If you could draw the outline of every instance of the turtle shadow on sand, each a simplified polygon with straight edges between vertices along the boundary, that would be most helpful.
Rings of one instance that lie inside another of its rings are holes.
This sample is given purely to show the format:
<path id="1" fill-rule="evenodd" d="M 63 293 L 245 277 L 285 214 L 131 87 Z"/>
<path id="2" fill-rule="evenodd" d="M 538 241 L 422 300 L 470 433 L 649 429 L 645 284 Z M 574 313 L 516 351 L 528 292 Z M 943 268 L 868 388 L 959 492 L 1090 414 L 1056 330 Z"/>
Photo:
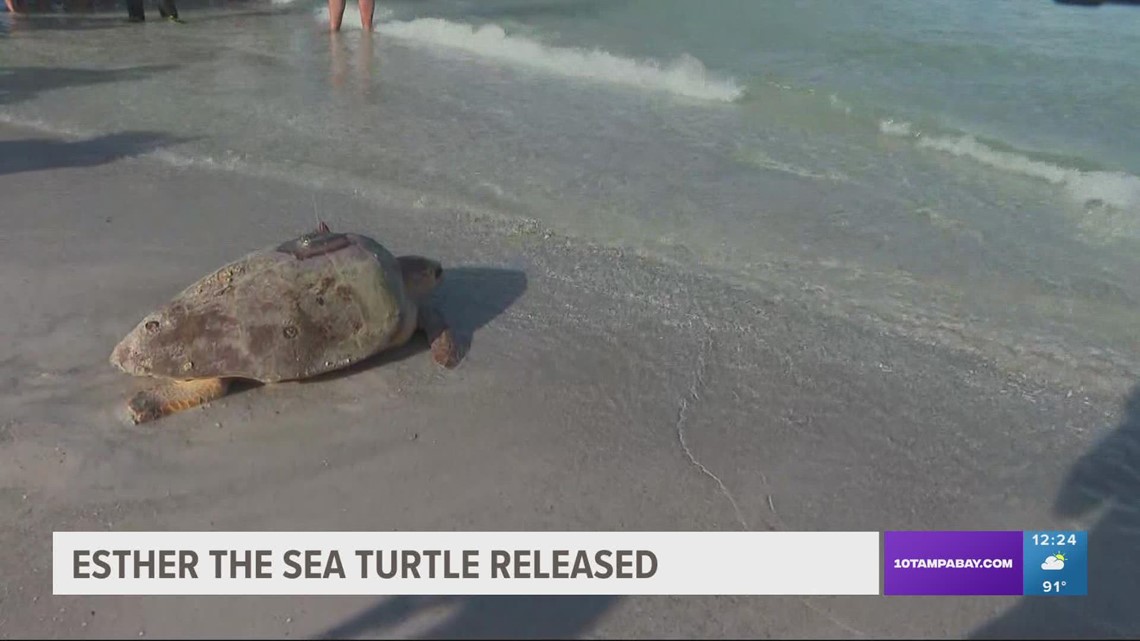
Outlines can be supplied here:
<path id="1" fill-rule="evenodd" d="M 443 313 L 458 343 L 461 360 L 469 351 L 476 332 L 508 309 L 526 290 L 528 281 L 524 272 L 518 270 L 488 267 L 445 267 L 444 277 L 432 295 L 431 300 Z M 299 381 L 302 384 L 318 383 L 353 375 L 373 368 L 400 361 L 424 353 L 430 348 L 423 333 L 417 333 L 407 344 L 378 354 L 347 367 Z"/>
<path id="2" fill-rule="evenodd" d="M 1070 519 L 1094 515 L 1098 518 L 1088 531 L 1088 596 L 1065 598 L 1038 596 L 1025 597 L 1015 606 L 969 635 L 973 639 L 1020 638 L 1140 638 L 1140 608 L 1136 607 L 1140 586 L 1140 489 L 1140 388 L 1139 384 L 1131 392 L 1125 404 L 1123 421 L 1072 466 L 1054 501 L 1053 511 L 1056 516 Z"/>

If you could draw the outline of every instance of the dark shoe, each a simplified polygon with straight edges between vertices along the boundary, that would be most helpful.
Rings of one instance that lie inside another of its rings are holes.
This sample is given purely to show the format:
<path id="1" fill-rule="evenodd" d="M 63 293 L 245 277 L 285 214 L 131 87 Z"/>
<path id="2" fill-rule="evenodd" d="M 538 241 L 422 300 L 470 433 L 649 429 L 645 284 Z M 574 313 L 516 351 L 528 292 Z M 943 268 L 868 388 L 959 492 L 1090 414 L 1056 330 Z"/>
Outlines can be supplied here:
<path id="1" fill-rule="evenodd" d="M 162 18 L 176 20 L 178 19 L 178 13 L 175 1 L 173 0 L 158 0 L 156 3 Z"/>

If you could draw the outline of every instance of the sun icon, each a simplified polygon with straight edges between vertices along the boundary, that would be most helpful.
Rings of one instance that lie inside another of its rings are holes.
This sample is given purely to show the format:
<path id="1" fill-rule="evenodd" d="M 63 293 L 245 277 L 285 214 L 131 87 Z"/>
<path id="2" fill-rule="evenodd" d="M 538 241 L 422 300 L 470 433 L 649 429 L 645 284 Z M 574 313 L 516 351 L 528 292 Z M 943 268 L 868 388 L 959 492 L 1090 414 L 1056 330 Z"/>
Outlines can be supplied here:
<path id="1" fill-rule="evenodd" d="M 1053 555 L 1056 559 L 1063 562 L 1067 560 L 1063 554 L 1059 552 Z"/>

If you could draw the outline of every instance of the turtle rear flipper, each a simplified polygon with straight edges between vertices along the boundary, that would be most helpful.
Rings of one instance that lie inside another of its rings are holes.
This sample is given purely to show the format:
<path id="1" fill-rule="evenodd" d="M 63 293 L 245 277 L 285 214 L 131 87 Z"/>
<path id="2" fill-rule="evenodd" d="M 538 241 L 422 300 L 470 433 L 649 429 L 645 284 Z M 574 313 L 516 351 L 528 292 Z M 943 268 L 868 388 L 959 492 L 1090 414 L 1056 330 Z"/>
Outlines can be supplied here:
<path id="1" fill-rule="evenodd" d="M 127 403 L 132 421 L 136 424 L 152 421 L 171 414 L 198 406 L 224 396 L 229 386 L 229 380 L 220 378 L 210 378 L 185 381 L 168 381 L 150 389 L 139 392 Z"/>

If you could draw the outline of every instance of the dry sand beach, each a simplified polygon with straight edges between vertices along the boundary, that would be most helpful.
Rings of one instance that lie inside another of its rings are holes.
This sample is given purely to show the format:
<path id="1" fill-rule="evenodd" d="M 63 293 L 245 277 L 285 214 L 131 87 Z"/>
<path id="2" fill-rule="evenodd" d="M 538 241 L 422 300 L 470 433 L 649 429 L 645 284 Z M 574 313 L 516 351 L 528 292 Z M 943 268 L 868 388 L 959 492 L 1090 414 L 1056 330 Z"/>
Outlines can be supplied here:
<path id="1" fill-rule="evenodd" d="M 55 62 L 24 37 L 0 41 L 21 64 L 0 77 L 0 221 L 0 638 L 240 638 L 619 637 L 887 638 L 1137 637 L 1140 560 L 1140 391 L 1127 369 L 1101 369 L 1102 377 L 1057 364 L 1051 377 L 1018 362 L 842 311 L 811 276 L 773 263 L 767 277 L 748 282 L 671 257 L 571 235 L 524 214 L 512 221 L 409 187 L 378 196 L 330 169 L 320 180 L 294 180 L 275 170 L 249 170 L 272 144 L 231 162 L 193 146 L 214 133 L 186 131 L 186 120 L 215 118 L 189 93 L 220 89 L 152 71 L 165 63 L 158 30 L 147 24 L 138 45 L 150 63 L 83 59 L 83 43 Z M 1090 596 L 1085 599 L 741 597 L 53 597 L 49 570 L 53 530 L 842 530 L 1087 528 L 1091 543 Z M 114 370 L 106 360 L 117 341 L 148 311 L 223 262 L 315 227 L 314 211 L 334 229 L 371 234 L 396 252 L 436 256 L 449 272 L 436 297 L 469 347 L 462 365 L 448 372 L 433 365 L 422 340 L 398 353 L 320 380 L 248 388 L 197 409 L 137 427 L 125 421 L 122 404 L 141 383 Z M 415 55 L 382 38 L 376 45 L 383 101 L 402 85 L 401 64 Z M 181 98 L 161 91 L 183 85 L 185 119 L 148 118 L 137 105 Z M 110 82 L 124 94 L 122 122 L 109 107 L 75 107 Z M 388 132 L 372 166 L 398 175 L 398 132 Z M 278 84 L 287 104 L 304 104 L 302 80 Z M 59 43 L 85 31 L 44 28 L 31 34 Z M 191 60 L 193 36 L 183 30 L 168 47 Z M 337 142 L 347 155 L 367 144 L 346 130 Z M 243 18 L 220 15 L 217 30 Z M 220 53 L 197 52 L 212 65 Z"/>

